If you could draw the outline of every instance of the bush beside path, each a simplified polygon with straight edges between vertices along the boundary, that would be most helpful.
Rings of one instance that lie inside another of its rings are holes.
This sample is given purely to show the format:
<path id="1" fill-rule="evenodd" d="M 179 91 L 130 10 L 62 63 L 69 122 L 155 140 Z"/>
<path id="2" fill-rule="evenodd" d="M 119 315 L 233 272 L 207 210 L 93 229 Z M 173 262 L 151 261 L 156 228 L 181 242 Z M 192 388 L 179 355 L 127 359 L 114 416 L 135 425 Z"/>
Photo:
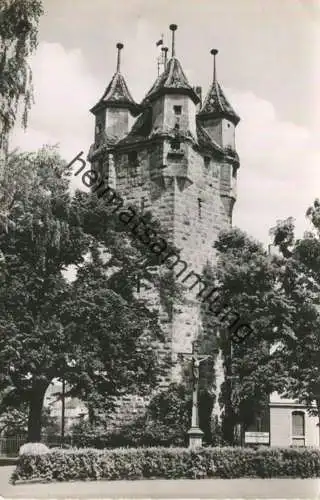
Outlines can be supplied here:
<path id="1" fill-rule="evenodd" d="M 22 481 L 40 481 L 51 482 L 55 481 L 118 480 L 165 479 L 202 479 L 219 478 L 223 479 L 244 478 L 320 478 L 320 450 L 308 448 L 229 448 L 203 448 L 196 450 L 191 450 L 184 448 L 138 448 L 106 449 L 102 450 L 90 449 L 54 450 L 41 454 L 33 455 L 23 454 L 19 457 L 17 465 L 11 477 L 12 484 Z"/>

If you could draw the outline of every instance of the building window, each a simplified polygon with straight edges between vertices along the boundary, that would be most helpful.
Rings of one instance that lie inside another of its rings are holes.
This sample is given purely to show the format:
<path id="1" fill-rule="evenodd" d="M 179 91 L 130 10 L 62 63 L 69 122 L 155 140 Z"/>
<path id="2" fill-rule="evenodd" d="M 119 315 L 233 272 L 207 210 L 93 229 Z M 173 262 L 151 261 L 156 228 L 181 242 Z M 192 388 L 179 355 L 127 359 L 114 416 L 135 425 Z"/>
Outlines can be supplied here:
<path id="1" fill-rule="evenodd" d="M 295 446 L 305 446 L 305 416 L 304 412 L 299 411 L 296 411 L 292 412 L 292 445 Z"/>
<path id="2" fill-rule="evenodd" d="M 210 164 L 210 158 L 209 156 L 205 156 L 204 159 L 204 164 L 206 168 L 209 168 Z"/>
<path id="3" fill-rule="evenodd" d="M 175 139 L 171 141 L 171 149 L 174 150 L 180 150 L 180 141 L 177 139 Z"/>
<path id="4" fill-rule="evenodd" d="M 200 198 L 198 198 L 198 216 L 200 220 L 202 216 L 202 199 Z"/>
<path id="5" fill-rule="evenodd" d="M 97 123 L 96 126 L 96 134 L 100 134 L 102 130 L 102 126 L 101 123 Z"/>
<path id="6" fill-rule="evenodd" d="M 138 156 L 137 151 L 130 151 L 132 152 L 128 153 L 128 161 L 131 167 L 132 166 L 137 166 L 138 162 Z"/>
<path id="7" fill-rule="evenodd" d="M 173 108 L 174 108 L 174 111 L 175 115 L 181 115 L 182 111 L 182 106 L 175 105 Z"/>

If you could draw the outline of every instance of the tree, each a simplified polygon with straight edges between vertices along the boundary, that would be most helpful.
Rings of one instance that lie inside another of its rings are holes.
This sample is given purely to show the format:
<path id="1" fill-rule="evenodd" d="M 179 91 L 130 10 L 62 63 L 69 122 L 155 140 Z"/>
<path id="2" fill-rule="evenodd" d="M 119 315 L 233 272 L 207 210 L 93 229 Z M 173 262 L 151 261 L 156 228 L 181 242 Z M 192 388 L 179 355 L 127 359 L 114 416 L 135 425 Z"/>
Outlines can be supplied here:
<path id="1" fill-rule="evenodd" d="M 287 377 L 287 383 L 283 394 L 288 397 L 294 398 L 309 406 L 309 412 L 318 417 L 320 426 L 320 202 L 317 198 L 306 214 L 312 225 L 312 230 L 304 234 L 303 238 L 299 239 L 295 238 L 294 220 L 291 218 L 278 222 L 271 232 L 274 238 L 274 245 L 278 247 L 283 257 L 283 288 L 286 294 L 294 305 L 293 324 L 293 335 L 279 342 L 275 355 L 285 360 L 285 369 Z"/>
<path id="2" fill-rule="evenodd" d="M 72 198 L 68 188 L 70 175 L 56 151 L 45 148 L 34 154 L 14 154 L 7 175 L 15 185 L 15 193 L 11 205 L 12 226 L 2 235 L 1 246 L 5 259 L 0 296 L 0 388 L 8 390 L 2 405 L 26 402 L 29 408 L 28 427 L 28 441 L 40 440 L 41 417 L 44 395 L 51 381 L 56 378 L 65 380 L 71 388 L 70 394 L 95 403 L 101 394 L 113 396 L 127 392 L 145 391 L 156 384 L 157 362 L 152 345 L 161 338 L 156 313 L 149 305 L 134 293 L 138 273 L 141 281 L 157 287 L 158 281 L 149 268 L 156 265 L 156 259 L 136 240 L 132 239 L 110 207 L 94 195 L 79 192 Z M 64 278 L 71 265 L 77 271 L 72 280 Z"/>
<path id="3" fill-rule="evenodd" d="M 28 63 L 28 57 L 33 53 L 37 46 L 37 41 L 38 25 L 40 17 L 43 13 L 42 4 L 41 0 L 2 0 L 0 7 L 0 72 L 1 76 L 0 85 L 0 149 L 6 149 L 8 135 L 16 122 L 18 106 L 23 100 L 24 106 L 22 116 L 22 123 L 26 127 L 28 111 L 32 102 L 32 74 L 31 69 Z"/>
<path id="4" fill-rule="evenodd" d="M 224 365 L 224 381 L 221 388 L 220 401 L 223 412 L 223 428 L 224 440 L 230 444 L 234 444 L 234 430 L 237 423 L 241 424 L 243 431 L 253 423 L 256 414 L 262 413 L 266 406 L 269 394 L 275 390 L 282 389 L 285 383 L 281 359 L 272 355 L 270 348 L 279 337 L 287 338 L 292 326 L 292 307 L 281 287 L 281 259 L 268 255 L 261 244 L 254 240 L 237 228 L 221 232 L 215 246 L 218 252 L 217 266 L 211 268 L 210 281 L 215 284 L 216 292 L 213 298 L 211 312 L 205 307 L 209 337 L 215 350 L 217 341 L 222 354 Z M 229 325 L 236 317 L 237 312 L 243 322 L 251 326 L 253 333 L 241 342 L 233 338 Z M 205 274 L 208 281 L 208 269 Z"/>

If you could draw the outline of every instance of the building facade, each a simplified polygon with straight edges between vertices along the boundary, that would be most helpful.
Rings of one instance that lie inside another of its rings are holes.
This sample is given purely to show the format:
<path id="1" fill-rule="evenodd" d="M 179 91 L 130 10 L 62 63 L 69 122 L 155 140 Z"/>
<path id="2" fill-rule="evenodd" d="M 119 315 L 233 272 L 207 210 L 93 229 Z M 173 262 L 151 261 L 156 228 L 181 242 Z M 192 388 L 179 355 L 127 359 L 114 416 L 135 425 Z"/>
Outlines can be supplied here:
<path id="1" fill-rule="evenodd" d="M 175 37 L 176 25 L 171 25 L 172 39 L 171 58 L 167 61 L 165 52 L 162 71 L 140 104 L 135 103 L 121 72 L 120 56 L 123 44 L 117 44 L 118 54 L 116 71 L 101 98 L 91 110 L 95 120 L 94 142 L 90 148 L 88 159 L 99 176 L 121 196 L 129 206 L 138 207 L 142 213 L 150 211 L 166 233 L 167 241 L 181 251 L 180 256 L 187 265 L 187 269 L 175 267 L 175 272 L 188 288 L 184 303 L 174 307 L 169 315 L 158 300 L 160 321 L 166 340 L 158 348 L 159 357 L 163 360 L 164 368 L 160 385 L 164 386 L 180 378 L 181 368 L 178 353 L 191 351 L 192 342 L 202 331 L 198 294 L 201 289 L 200 277 L 208 264 L 212 264 L 215 258 L 214 243 L 220 230 L 231 225 L 233 208 L 236 198 L 236 184 L 239 161 L 235 144 L 235 129 L 240 119 L 228 101 L 216 77 L 216 50 L 210 51 L 213 58 L 213 74 L 212 83 L 203 102 L 201 88 L 191 86 L 175 53 Z M 136 411 L 138 397 L 129 412 Z M 131 128 L 129 124 L 133 116 L 136 120 Z"/>
<path id="2" fill-rule="evenodd" d="M 295 446 L 320 447 L 319 434 L 318 418 L 309 414 L 308 409 L 305 405 L 301 404 L 296 401 L 282 397 L 277 392 L 270 395 L 270 401 L 269 405 L 270 411 L 270 445 L 282 447 Z"/>

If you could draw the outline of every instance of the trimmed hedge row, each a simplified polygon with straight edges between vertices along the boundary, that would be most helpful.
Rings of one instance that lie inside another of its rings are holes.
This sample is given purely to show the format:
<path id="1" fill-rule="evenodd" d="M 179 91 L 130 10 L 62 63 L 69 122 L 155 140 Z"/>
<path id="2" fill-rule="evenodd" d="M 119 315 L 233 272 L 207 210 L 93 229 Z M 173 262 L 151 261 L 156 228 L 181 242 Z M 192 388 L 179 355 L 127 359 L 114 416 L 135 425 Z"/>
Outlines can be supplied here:
<path id="1" fill-rule="evenodd" d="M 274 477 L 320 477 L 320 450 L 307 448 L 260 448 L 256 449 L 246 448 L 227 448 L 203 448 L 196 450 L 191 450 L 183 448 L 137 448 L 100 450 L 92 449 L 55 450 L 43 455 L 21 455 L 11 479 L 12 483 L 22 480 L 62 481 L 81 480 L 108 480 L 154 478 L 178 479 L 183 478 L 228 478 L 251 477 L 269 478 Z"/>

